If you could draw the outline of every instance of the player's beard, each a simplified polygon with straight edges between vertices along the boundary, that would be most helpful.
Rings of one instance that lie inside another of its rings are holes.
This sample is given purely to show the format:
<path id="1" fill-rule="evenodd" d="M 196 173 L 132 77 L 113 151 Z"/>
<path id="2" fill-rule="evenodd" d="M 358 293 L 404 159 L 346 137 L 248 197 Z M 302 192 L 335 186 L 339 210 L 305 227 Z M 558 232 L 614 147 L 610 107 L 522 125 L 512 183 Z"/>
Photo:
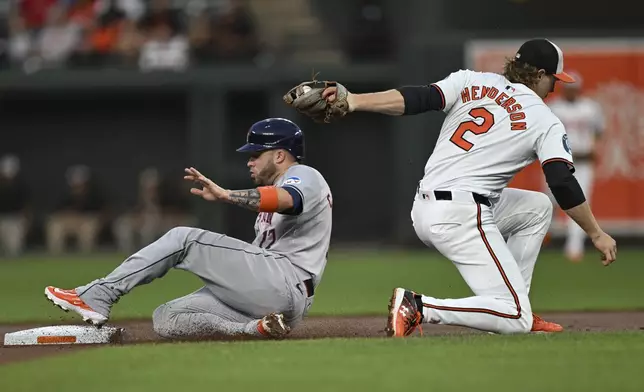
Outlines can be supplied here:
<path id="1" fill-rule="evenodd" d="M 255 177 L 255 184 L 262 186 L 273 185 L 276 175 L 277 171 L 277 167 L 273 161 L 269 161 L 266 165 Z"/>

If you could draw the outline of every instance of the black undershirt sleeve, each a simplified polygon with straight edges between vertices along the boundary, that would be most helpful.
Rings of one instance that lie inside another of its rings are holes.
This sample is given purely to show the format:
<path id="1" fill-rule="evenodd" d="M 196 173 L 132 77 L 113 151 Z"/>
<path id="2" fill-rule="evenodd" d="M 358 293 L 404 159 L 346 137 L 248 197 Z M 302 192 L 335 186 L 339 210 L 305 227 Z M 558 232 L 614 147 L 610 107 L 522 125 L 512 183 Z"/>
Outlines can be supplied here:
<path id="1" fill-rule="evenodd" d="M 436 85 L 426 85 L 424 86 L 404 86 L 397 89 L 403 97 L 405 102 L 405 108 L 404 115 L 413 115 L 426 112 L 431 110 L 436 111 L 442 110 L 445 105 L 442 93 Z"/>
<path id="2" fill-rule="evenodd" d="M 584 193 L 575 177 L 573 176 L 568 163 L 560 161 L 552 161 L 544 164 L 542 168 L 549 187 L 558 204 L 564 211 L 577 206 L 586 201 Z"/>

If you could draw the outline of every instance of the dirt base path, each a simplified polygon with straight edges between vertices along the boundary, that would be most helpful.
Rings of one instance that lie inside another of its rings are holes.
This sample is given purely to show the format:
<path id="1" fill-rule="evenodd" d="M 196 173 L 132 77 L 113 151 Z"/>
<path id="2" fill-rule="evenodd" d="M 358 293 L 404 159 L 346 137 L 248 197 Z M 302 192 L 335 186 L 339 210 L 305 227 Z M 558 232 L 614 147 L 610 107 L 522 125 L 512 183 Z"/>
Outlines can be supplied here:
<path id="1" fill-rule="evenodd" d="M 386 321 L 386 317 L 309 317 L 290 334 L 287 339 L 313 339 L 342 337 L 347 338 L 380 338 L 385 337 L 384 329 Z M 644 331 L 644 311 L 639 312 L 595 312 L 542 314 L 542 318 L 562 324 L 567 331 L 576 332 L 591 331 L 600 332 L 638 330 Z M 13 346 L 0 348 L 0 364 L 52 355 L 58 355 L 73 352 L 77 350 L 100 347 L 99 345 L 63 345 L 59 346 Z M 129 320 L 113 322 L 109 325 L 124 328 L 125 332 L 121 338 L 121 344 L 136 344 L 170 342 L 155 335 L 150 320 Z M 424 336 L 430 338 L 437 335 L 472 334 L 480 332 L 465 328 L 433 325 L 426 325 L 424 329 Z M 0 325 L 0 334 L 4 342 L 4 334 L 20 330 L 48 325 L 51 324 L 16 324 L 12 325 Z M 203 340 L 230 340 L 230 338 L 215 338 Z"/>

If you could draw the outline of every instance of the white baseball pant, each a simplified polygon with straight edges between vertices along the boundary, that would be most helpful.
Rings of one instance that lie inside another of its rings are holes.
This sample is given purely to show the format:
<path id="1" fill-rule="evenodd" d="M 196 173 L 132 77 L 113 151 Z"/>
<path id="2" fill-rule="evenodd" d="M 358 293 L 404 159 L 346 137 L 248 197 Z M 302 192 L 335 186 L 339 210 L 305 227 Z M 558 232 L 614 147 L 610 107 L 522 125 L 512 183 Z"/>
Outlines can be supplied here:
<path id="1" fill-rule="evenodd" d="M 412 220 L 418 237 L 427 245 L 432 245 L 446 257 L 453 262 L 475 296 L 459 299 L 440 299 L 422 295 L 424 322 L 463 326 L 498 333 L 526 333 L 531 330 L 533 317 L 528 296 L 535 264 L 543 241 L 551 221 L 552 213 L 552 202 L 544 193 L 515 189 L 505 189 L 499 199 L 491 207 L 474 201 L 472 192 L 452 191 L 452 200 L 437 200 L 433 191 L 418 191 L 412 210 Z"/>

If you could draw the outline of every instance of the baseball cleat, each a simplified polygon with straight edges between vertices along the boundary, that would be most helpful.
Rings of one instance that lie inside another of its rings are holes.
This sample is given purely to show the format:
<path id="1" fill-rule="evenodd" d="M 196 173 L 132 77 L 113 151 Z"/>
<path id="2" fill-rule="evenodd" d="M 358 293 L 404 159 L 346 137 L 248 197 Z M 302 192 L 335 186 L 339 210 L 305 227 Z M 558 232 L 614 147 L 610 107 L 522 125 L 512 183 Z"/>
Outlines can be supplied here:
<path id="1" fill-rule="evenodd" d="M 75 290 L 64 290 L 51 286 L 47 286 L 44 293 L 49 301 L 66 312 L 73 311 L 81 316 L 84 321 L 92 325 L 99 327 L 107 322 L 108 318 L 95 311 L 84 302 L 77 294 Z"/>
<path id="2" fill-rule="evenodd" d="M 401 288 L 395 288 L 390 300 L 389 309 L 389 315 L 385 331 L 388 336 L 399 337 L 404 337 L 410 335 L 420 324 L 422 320 L 422 313 L 418 308 L 414 297 L 415 293 Z"/>
<path id="3" fill-rule="evenodd" d="M 272 313 L 259 320 L 258 321 L 257 329 L 260 334 L 265 337 L 274 338 L 282 338 L 287 335 L 290 331 L 290 327 L 285 323 L 283 315 L 278 313 Z"/>
<path id="4" fill-rule="evenodd" d="M 537 315 L 533 313 L 533 324 L 530 332 L 540 332 L 549 333 L 562 332 L 563 328 L 561 325 L 551 322 L 546 321 Z"/>

